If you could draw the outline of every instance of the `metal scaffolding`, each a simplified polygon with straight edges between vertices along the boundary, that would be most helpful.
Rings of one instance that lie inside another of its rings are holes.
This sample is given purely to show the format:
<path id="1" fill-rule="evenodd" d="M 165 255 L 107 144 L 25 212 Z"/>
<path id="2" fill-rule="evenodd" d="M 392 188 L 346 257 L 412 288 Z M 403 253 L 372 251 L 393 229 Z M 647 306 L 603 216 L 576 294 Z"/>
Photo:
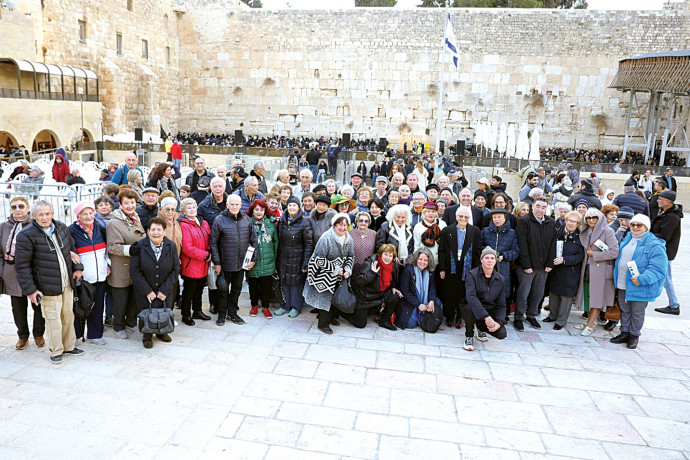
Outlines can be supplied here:
<path id="1" fill-rule="evenodd" d="M 690 139 L 688 135 L 688 123 L 690 111 L 690 50 L 650 54 L 626 59 L 619 61 L 619 69 L 610 86 L 621 91 L 630 93 L 626 121 L 626 128 L 623 151 L 624 160 L 629 147 L 638 147 L 643 149 L 646 164 L 650 156 L 655 150 L 660 140 L 660 165 L 664 164 L 666 152 L 690 153 Z M 645 111 L 643 107 L 645 94 L 649 94 Z M 634 139 L 642 138 L 642 142 L 633 143 Z"/>

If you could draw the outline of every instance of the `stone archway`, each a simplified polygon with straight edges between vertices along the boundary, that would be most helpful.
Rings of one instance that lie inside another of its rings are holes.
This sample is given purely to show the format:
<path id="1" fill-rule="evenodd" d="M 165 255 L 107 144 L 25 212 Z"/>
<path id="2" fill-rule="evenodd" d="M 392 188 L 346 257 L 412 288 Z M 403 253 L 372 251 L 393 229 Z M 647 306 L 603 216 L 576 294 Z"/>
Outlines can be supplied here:
<path id="1" fill-rule="evenodd" d="M 61 145 L 58 137 L 52 130 L 45 129 L 36 134 L 32 144 L 32 152 L 54 149 Z"/>
<path id="2" fill-rule="evenodd" d="M 4 146 L 9 152 L 15 147 L 19 147 L 19 144 L 16 138 L 11 133 L 4 131 L 0 130 L 0 146 Z"/>
<path id="3" fill-rule="evenodd" d="M 71 144 L 77 145 L 77 143 L 89 143 L 95 141 L 94 137 L 89 130 L 85 129 L 79 129 L 74 132 L 71 138 Z"/>

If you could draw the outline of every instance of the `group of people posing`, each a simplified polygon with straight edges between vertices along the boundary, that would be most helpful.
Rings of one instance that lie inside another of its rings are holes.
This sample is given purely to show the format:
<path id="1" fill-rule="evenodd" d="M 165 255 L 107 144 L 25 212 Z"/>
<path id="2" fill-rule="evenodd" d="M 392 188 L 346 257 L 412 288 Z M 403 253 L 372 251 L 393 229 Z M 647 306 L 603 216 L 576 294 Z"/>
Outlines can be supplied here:
<path id="1" fill-rule="evenodd" d="M 216 318 L 216 326 L 245 324 L 239 313 L 239 299 L 245 279 L 249 287 L 250 315 L 299 317 L 306 305 L 318 314 L 318 329 L 329 335 L 344 320 L 361 329 L 371 320 L 391 331 L 416 327 L 435 333 L 444 322 L 448 328 L 465 329 L 464 349 L 474 351 L 474 340 L 503 339 L 512 313 L 514 329 L 522 333 L 525 324 L 540 330 L 540 309 L 550 310 L 543 322 L 553 322 L 555 331 L 565 328 L 573 305 L 584 310 L 588 321 L 580 326 L 583 337 L 591 334 L 607 308 L 620 305 L 620 319 L 603 323 L 612 331 L 620 321 L 620 333 L 610 340 L 636 348 L 648 303 L 656 300 L 666 286 L 670 305 L 659 311 L 678 315 L 679 306 L 673 290 L 670 265 L 678 250 L 682 209 L 661 178 L 652 198 L 658 211 L 651 220 L 648 201 L 636 203 L 625 193 L 603 208 L 590 178 L 581 181 L 565 202 L 553 199 L 558 182 L 549 191 L 542 189 L 543 169 L 528 175 L 518 203 L 509 196 L 501 177 L 479 178 L 473 191 L 460 169 L 430 171 L 423 162 L 387 163 L 388 176 L 375 176 L 373 188 L 366 187 L 362 173 L 354 172 L 348 185 L 329 180 L 314 185 L 312 171 L 303 169 L 294 188 L 280 172 L 269 191 L 261 163 L 254 164 L 249 175 L 237 164 L 228 178 L 213 174 L 198 157 L 182 191 L 173 178 L 176 164 L 161 163 L 145 186 L 133 154 L 96 202 L 81 202 L 74 208 L 75 222 L 68 227 L 54 219 L 50 204 L 38 200 L 29 214 L 29 201 L 18 195 L 11 200 L 12 216 L 0 226 L 1 273 L 6 293 L 10 295 L 19 337 L 16 349 L 25 348 L 29 338 L 27 315 L 29 301 L 34 311 L 33 335 L 37 346 L 43 346 L 46 332 L 53 362 L 60 363 L 64 355 L 79 355 L 78 339 L 104 345 L 104 325 L 112 327 L 117 338 L 127 339 L 137 324 L 137 313 L 152 306 L 180 307 L 184 325 Z M 95 288 L 93 309 L 87 316 L 75 318 L 72 303 L 83 279 Z M 154 334 L 143 334 L 143 347 L 153 347 Z M 202 310 L 204 288 L 208 288 L 209 312 Z M 170 334 L 158 334 L 157 340 L 171 342 Z M 343 291 L 357 302 L 343 302 Z"/>

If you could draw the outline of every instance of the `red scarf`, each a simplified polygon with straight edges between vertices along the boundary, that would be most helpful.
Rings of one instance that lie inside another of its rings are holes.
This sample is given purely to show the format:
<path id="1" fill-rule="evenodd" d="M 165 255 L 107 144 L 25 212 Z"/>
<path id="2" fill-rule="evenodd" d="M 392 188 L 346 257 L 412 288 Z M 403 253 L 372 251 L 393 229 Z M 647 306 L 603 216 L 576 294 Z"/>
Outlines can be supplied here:
<path id="1" fill-rule="evenodd" d="M 380 284 L 380 291 L 385 291 L 392 284 L 393 268 L 393 264 L 392 260 L 391 263 L 386 265 L 383 261 L 379 255 L 378 260 Z"/>

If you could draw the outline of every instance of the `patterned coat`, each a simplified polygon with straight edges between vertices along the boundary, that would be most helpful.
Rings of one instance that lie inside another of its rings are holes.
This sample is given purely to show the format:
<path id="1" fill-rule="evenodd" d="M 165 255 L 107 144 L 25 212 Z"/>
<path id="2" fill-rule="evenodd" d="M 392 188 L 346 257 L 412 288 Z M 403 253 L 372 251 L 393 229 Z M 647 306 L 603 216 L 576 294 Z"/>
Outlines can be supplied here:
<path id="1" fill-rule="evenodd" d="M 354 259 L 354 244 L 350 235 L 346 233 L 344 245 L 340 245 L 336 231 L 332 228 L 325 232 L 318 241 L 309 262 L 307 280 L 303 293 L 305 301 L 308 305 L 321 310 L 329 311 L 331 306 L 331 300 L 341 276 L 335 274 L 337 268 L 341 267 L 348 273 L 352 274 Z"/>

